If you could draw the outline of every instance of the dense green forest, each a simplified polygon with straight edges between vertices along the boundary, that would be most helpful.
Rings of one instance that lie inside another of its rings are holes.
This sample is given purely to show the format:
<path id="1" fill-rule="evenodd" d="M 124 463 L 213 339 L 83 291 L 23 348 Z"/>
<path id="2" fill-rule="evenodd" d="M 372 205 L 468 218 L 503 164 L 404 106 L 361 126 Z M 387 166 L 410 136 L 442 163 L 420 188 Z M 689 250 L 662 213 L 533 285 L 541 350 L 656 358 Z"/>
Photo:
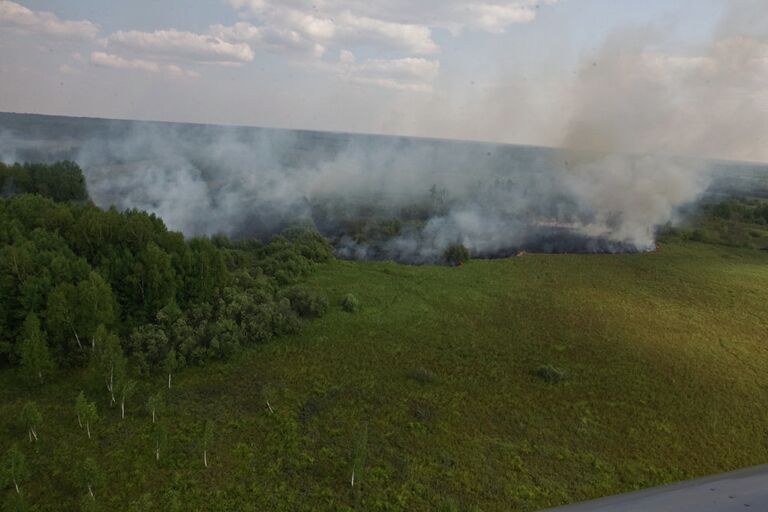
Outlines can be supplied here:
<path id="1" fill-rule="evenodd" d="M 265 243 L 221 237 L 186 239 L 146 212 L 100 210 L 88 201 L 80 171 L 74 164 L 1 166 L 4 196 L 0 201 L 0 339 L 3 343 L 0 377 L 0 480 L 4 510 L 255 511 L 267 510 L 482 511 L 529 511 L 761 463 L 768 457 L 765 330 L 768 325 L 768 258 L 763 201 L 733 198 L 704 205 L 686 225 L 662 229 L 658 251 L 638 254 L 560 255 L 531 254 L 505 259 L 468 261 L 463 247 L 452 247 L 448 266 L 335 260 L 327 243 L 315 231 L 297 226 Z M 73 184 L 65 194 L 57 176 Z"/>
<path id="2" fill-rule="evenodd" d="M 158 371 L 168 357 L 174 357 L 179 367 L 227 357 L 247 345 L 264 341 L 280 333 L 296 332 L 300 316 L 311 316 L 322 310 L 322 297 L 294 285 L 317 264 L 332 257 L 329 245 L 315 232 L 299 228 L 287 230 L 264 245 L 255 240 L 233 242 L 224 237 L 184 239 L 180 233 L 168 231 L 160 218 L 142 211 L 103 211 L 84 200 L 83 177 L 75 165 L 67 162 L 50 166 L 18 166 L 2 169 L 24 177 L 24 191 L 35 190 L 37 194 L 17 194 L 0 201 L 0 296 L 3 300 L 0 331 L 6 363 L 32 364 L 24 358 L 25 340 L 39 337 L 50 354 L 49 361 L 56 366 L 83 365 L 98 351 L 110 335 L 117 335 L 134 367 L 142 372 Z M 57 197 L 66 202 L 56 202 L 41 190 L 57 190 Z M 65 188 L 68 183 L 80 183 L 80 187 Z"/>
<path id="3" fill-rule="evenodd" d="M 88 197 L 85 179 L 81 170 L 75 163 L 68 161 L 62 161 L 51 164 L 30 163 L 7 165 L 0 161 L 0 195 L 5 196 L 23 193 L 39 194 L 57 201 L 86 201 Z"/>
<path id="4" fill-rule="evenodd" d="M 331 259 L 330 245 L 315 231 L 299 227 L 288 229 L 265 244 L 252 240 L 234 242 L 224 237 L 185 239 L 180 233 L 169 231 L 160 218 L 142 211 L 101 210 L 89 201 L 82 172 L 72 161 L 53 164 L 0 165 L 0 185 L 5 195 L 0 201 L 0 350 L 4 366 L 18 366 L 19 375 L 31 389 L 62 378 L 59 369 L 86 367 L 93 389 L 101 387 L 111 406 L 135 394 L 138 380 L 160 374 L 167 376 L 167 388 L 171 388 L 173 374 L 188 366 L 230 358 L 245 347 L 300 330 L 302 319 L 321 315 L 328 306 L 325 296 L 297 284 L 319 263 Z M 41 421 L 35 402 L 28 402 L 20 414 L 28 421 L 30 439 L 38 439 L 33 425 Z M 95 405 L 79 395 L 77 416 L 81 425 L 90 414 L 96 418 Z M 8 454 L 12 465 L 18 465 L 21 454 L 15 446 Z"/>

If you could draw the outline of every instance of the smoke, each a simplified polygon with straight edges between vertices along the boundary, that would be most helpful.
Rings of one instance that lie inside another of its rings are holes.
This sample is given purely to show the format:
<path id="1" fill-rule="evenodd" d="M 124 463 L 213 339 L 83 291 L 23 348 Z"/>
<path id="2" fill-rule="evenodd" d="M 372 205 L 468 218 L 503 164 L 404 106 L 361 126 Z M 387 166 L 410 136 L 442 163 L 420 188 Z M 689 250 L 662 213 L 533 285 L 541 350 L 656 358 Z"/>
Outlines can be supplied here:
<path id="1" fill-rule="evenodd" d="M 411 262 L 437 262 L 450 244 L 463 243 L 477 256 L 506 256 L 520 250 L 549 251 L 639 251 L 653 249 L 655 227 L 677 219 L 681 208 L 697 200 L 711 183 L 714 166 L 705 157 L 768 161 L 768 97 L 764 91 L 768 76 L 767 9 L 764 2 L 734 1 L 708 44 L 688 48 L 682 53 L 671 53 L 673 27 L 643 27 L 618 31 L 582 60 L 566 95 L 558 101 L 564 109 L 558 145 L 569 150 L 452 141 L 298 131 L 22 116 L 0 118 L 6 129 L 0 137 L 0 156 L 26 159 L 37 150 L 37 159 L 73 158 L 84 168 L 92 197 L 98 205 L 145 209 L 162 217 L 169 227 L 190 236 L 222 233 L 236 237 L 266 237 L 295 222 L 312 222 L 333 241 L 339 256 L 350 258 L 387 258 Z"/>
<path id="2" fill-rule="evenodd" d="M 541 148 L 450 141 L 286 131 L 143 123 L 117 125 L 105 135 L 86 140 L 76 159 L 86 169 L 89 187 L 96 204 L 150 210 L 164 219 L 169 226 L 191 236 L 221 233 L 236 237 L 266 237 L 295 222 L 311 222 L 334 241 L 339 256 L 358 259 L 383 258 L 412 262 L 437 262 L 450 244 L 463 243 L 477 256 L 511 255 L 519 250 L 560 251 L 605 251 L 648 250 L 654 246 L 654 227 L 671 220 L 677 207 L 693 199 L 703 185 L 691 185 L 697 180 L 688 167 L 672 158 L 615 155 L 595 157 L 595 153 L 559 151 Z"/>
<path id="3" fill-rule="evenodd" d="M 639 249 L 653 247 L 652 227 L 675 219 L 680 207 L 694 201 L 706 191 L 716 173 L 724 170 L 704 157 L 739 160 L 768 161 L 768 97 L 765 86 L 768 82 L 768 4 L 759 0 L 737 0 L 730 3 L 710 42 L 675 53 L 668 49 L 681 47 L 674 42 L 675 26 L 670 21 L 660 26 L 625 27 L 611 35 L 600 47 L 583 58 L 565 102 L 570 111 L 561 146 L 577 150 L 570 157 L 570 172 L 563 178 L 572 193 L 597 213 L 596 225 L 610 227 L 610 239 L 629 241 Z"/>
<path id="4" fill-rule="evenodd" d="M 91 196 L 99 206 L 148 210 L 163 218 L 168 226 L 189 236 L 223 233 L 234 237 L 269 236 L 296 222 L 312 223 L 333 242 L 340 257 L 363 259 L 389 259 L 419 263 L 439 261 L 448 245 L 462 242 L 475 256 L 507 256 L 519 250 L 555 252 L 635 251 L 653 248 L 655 227 L 672 219 L 677 207 L 691 200 L 703 185 L 692 185 L 696 180 L 685 160 L 652 156 L 599 155 L 589 152 L 452 141 L 213 126 L 56 118 L 55 127 L 45 132 L 51 118 L 36 118 L 34 137 L 6 136 L 2 140 L 12 145 L 14 140 L 35 140 L 34 149 L 16 146 L 18 154 L 31 151 L 24 160 L 73 158 L 84 168 Z M 66 145 L 56 138 L 62 133 L 77 135 L 79 145 L 68 135 Z M 28 123 L 33 116 L 21 116 Z"/>

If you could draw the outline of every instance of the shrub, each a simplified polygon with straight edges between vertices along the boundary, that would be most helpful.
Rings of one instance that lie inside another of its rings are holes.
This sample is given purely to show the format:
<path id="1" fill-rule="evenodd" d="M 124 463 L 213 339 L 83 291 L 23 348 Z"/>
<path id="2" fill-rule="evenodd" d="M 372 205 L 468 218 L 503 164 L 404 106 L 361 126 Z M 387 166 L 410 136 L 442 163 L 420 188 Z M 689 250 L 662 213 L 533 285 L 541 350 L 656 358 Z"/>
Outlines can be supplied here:
<path id="1" fill-rule="evenodd" d="M 297 250 L 303 257 L 313 262 L 318 263 L 327 261 L 332 258 L 332 248 L 329 242 L 312 227 L 300 227 L 290 227 L 282 232 L 282 237 L 290 242 L 290 246 Z"/>
<path id="2" fill-rule="evenodd" d="M 358 300 L 353 294 L 349 293 L 342 298 L 341 302 L 341 306 L 344 311 L 351 313 L 355 313 L 359 311 L 360 305 Z"/>
<path id="3" fill-rule="evenodd" d="M 698 242 L 704 242 L 705 240 L 705 235 L 703 231 L 699 229 L 696 229 L 691 232 L 690 236 L 690 240 Z"/>
<path id="4" fill-rule="evenodd" d="M 566 376 L 564 371 L 550 364 L 540 366 L 534 371 L 534 375 L 548 383 L 558 383 L 565 379 Z"/>
<path id="5" fill-rule="evenodd" d="M 421 384 L 425 384 L 432 383 L 436 382 L 437 378 L 435 374 L 426 369 L 422 367 L 421 368 L 415 369 L 408 372 L 407 377 Z"/>
<path id="6" fill-rule="evenodd" d="M 469 251 L 464 245 L 460 244 L 451 244 L 446 250 L 443 255 L 444 259 L 449 265 L 454 266 L 459 266 L 470 259 Z"/>
<path id="7" fill-rule="evenodd" d="M 328 308 L 329 304 L 327 299 L 324 295 L 317 291 L 300 286 L 295 286 L 290 288 L 283 293 L 284 297 L 289 300 L 291 308 L 301 317 L 320 317 L 324 315 Z"/>
<path id="8" fill-rule="evenodd" d="M 296 313 L 292 308 L 289 300 L 284 298 L 274 304 L 272 315 L 272 328 L 275 333 L 281 335 L 298 333 L 300 329 L 300 321 Z"/>
<path id="9" fill-rule="evenodd" d="M 450 497 L 448 497 L 443 499 L 440 505 L 439 510 L 442 512 L 459 512 L 460 508 L 456 500 Z"/>
<path id="10" fill-rule="evenodd" d="M 433 408 L 430 403 L 424 400 L 417 399 L 410 402 L 409 407 L 411 415 L 416 419 L 424 423 L 428 423 L 432 420 L 434 416 L 434 412 Z"/>

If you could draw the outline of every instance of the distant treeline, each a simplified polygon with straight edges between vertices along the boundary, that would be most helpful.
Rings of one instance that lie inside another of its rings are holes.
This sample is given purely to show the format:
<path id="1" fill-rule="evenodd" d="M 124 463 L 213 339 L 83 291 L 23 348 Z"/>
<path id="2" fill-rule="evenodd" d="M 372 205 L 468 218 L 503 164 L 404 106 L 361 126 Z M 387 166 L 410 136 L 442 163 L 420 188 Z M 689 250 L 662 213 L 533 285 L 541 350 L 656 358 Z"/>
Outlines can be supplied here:
<path id="1" fill-rule="evenodd" d="M 143 211 L 100 210 L 89 201 L 82 172 L 71 161 L 49 165 L 34 164 L 0 166 L 0 182 L 5 197 L 0 199 L 0 346 L 6 364 L 20 363 L 36 381 L 54 366 L 85 365 L 97 358 L 116 336 L 119 340 L 118 347 L 135 373 L 145 373 L 172 369 L 232 355 L 247 345 L 267 341 L 273 336 L 298 330 L 301 318 L 321 314 L 327 306 L 325 298 L 296 284 L 318 263 L 332 258 L 331 247 L 315 230 L 291 228 L 265 244 L 255 240 L 232 241 L 224 237 L 185 239 L 180 233 L 169 231 L 160 218 Z"/>
<path id="2" fill-rule="evenodd" d="M 768 203 L 763 200 L 757 199 L 730 199 L 722 202 L 705 206 L 704 211 L 710 214 L 714 217 L 728 221 L 734 221 L 764 225 L 768 225 Z"/>
<path id="3" fill-rule="evenodd" d="M 688 212 L 688 220 L 679 227 L 665 226 L 658 231 L 662 238 L 677 237 L 694 241 L 731 246 L 768 250 L 768 201 L 760 198 L 744 198 L 732 197 L 724 200 L 711 200 L 695 206 L 695 210 Z"/>
<path id="4" fill-rule="evenodd" d="M 26 193 L 39 194 L 57 201 L 86 201 L 88 197 L 85 180 L 81 170 L 75 163 L 68 161 L 62 161 L 50 165 L 44 164 L 20 164 L 6 165 L 0 162 L 0 195 L 7 196 L 14 194 Z"/>

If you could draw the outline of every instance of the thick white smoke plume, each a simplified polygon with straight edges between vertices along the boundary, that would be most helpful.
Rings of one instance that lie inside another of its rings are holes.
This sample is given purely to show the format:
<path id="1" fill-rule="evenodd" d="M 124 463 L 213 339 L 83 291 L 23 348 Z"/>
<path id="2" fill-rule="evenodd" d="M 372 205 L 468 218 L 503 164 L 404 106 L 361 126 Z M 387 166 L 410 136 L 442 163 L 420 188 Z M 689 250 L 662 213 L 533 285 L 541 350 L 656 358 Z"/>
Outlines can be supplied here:
<path id="1" fill-rule="evenodd" d="M 311 222 L 334 241 L 339 256 L 355 258 L 389 258 L 412 262 L 437 262 L 450 244 L 463 243 L 477 256 L 509 255 L 520 249 L 546 251 L 599 251 L 644 250 L 653 247 L 654 226 L 669 221 L 678 206 L 692 199 L 702 189 L 683 160 L 645 156 L 621 156 L 517 146 L 420 139 L 207 126 L 57 118 L 56 129 L 80 140 L 80 144 L 57 142 L 55 133 L 49 133 L 46 118 L 22 117 L 39 131 L 26 128 L 28 146 L 40 149 L 44 159 L 72 157 L 85 169 L 90 192 L 97 205 L 148 210 L 161 216 L 170 228 L 180 230 L 189 236 L 222 233 L 234 236 L 267 236 L 295 222 Z"/>
<path id="2" fill-rule="evenodd" d="M 0 154 L 3 158 L 26 159 L 34 147 L 47 159 L 68 155 L 84 167 L 92 196 L 98 205 L 145 209 L 159 214 L 169 226 L 190 236 L 223 233 L 235 236 L 266 236 L 296 221 L 311 221 L 335 243 L 339 256 L 359 258 L 388 258 L 416 262 L 438 261 L 448 245 L 461 242 L 477 255 L 506 255 L 521 249 L 548 251 L 607 251 L 652 249 L 656 227 L 674 220 L 680 208 L 696 200 L 707 188 L 712 173 L 706 157 L 768 161 L 768 37 L 765 2 L 736 0 L 708 44 L 690 48 L 683 54 L 669 54 L 670 27 L 622 30 L 584 58 L 563 102 L 566 107 L 556 143 L 569 150 L 434 140 L 189 125 L 7 116 L 0 118 Z"/>

